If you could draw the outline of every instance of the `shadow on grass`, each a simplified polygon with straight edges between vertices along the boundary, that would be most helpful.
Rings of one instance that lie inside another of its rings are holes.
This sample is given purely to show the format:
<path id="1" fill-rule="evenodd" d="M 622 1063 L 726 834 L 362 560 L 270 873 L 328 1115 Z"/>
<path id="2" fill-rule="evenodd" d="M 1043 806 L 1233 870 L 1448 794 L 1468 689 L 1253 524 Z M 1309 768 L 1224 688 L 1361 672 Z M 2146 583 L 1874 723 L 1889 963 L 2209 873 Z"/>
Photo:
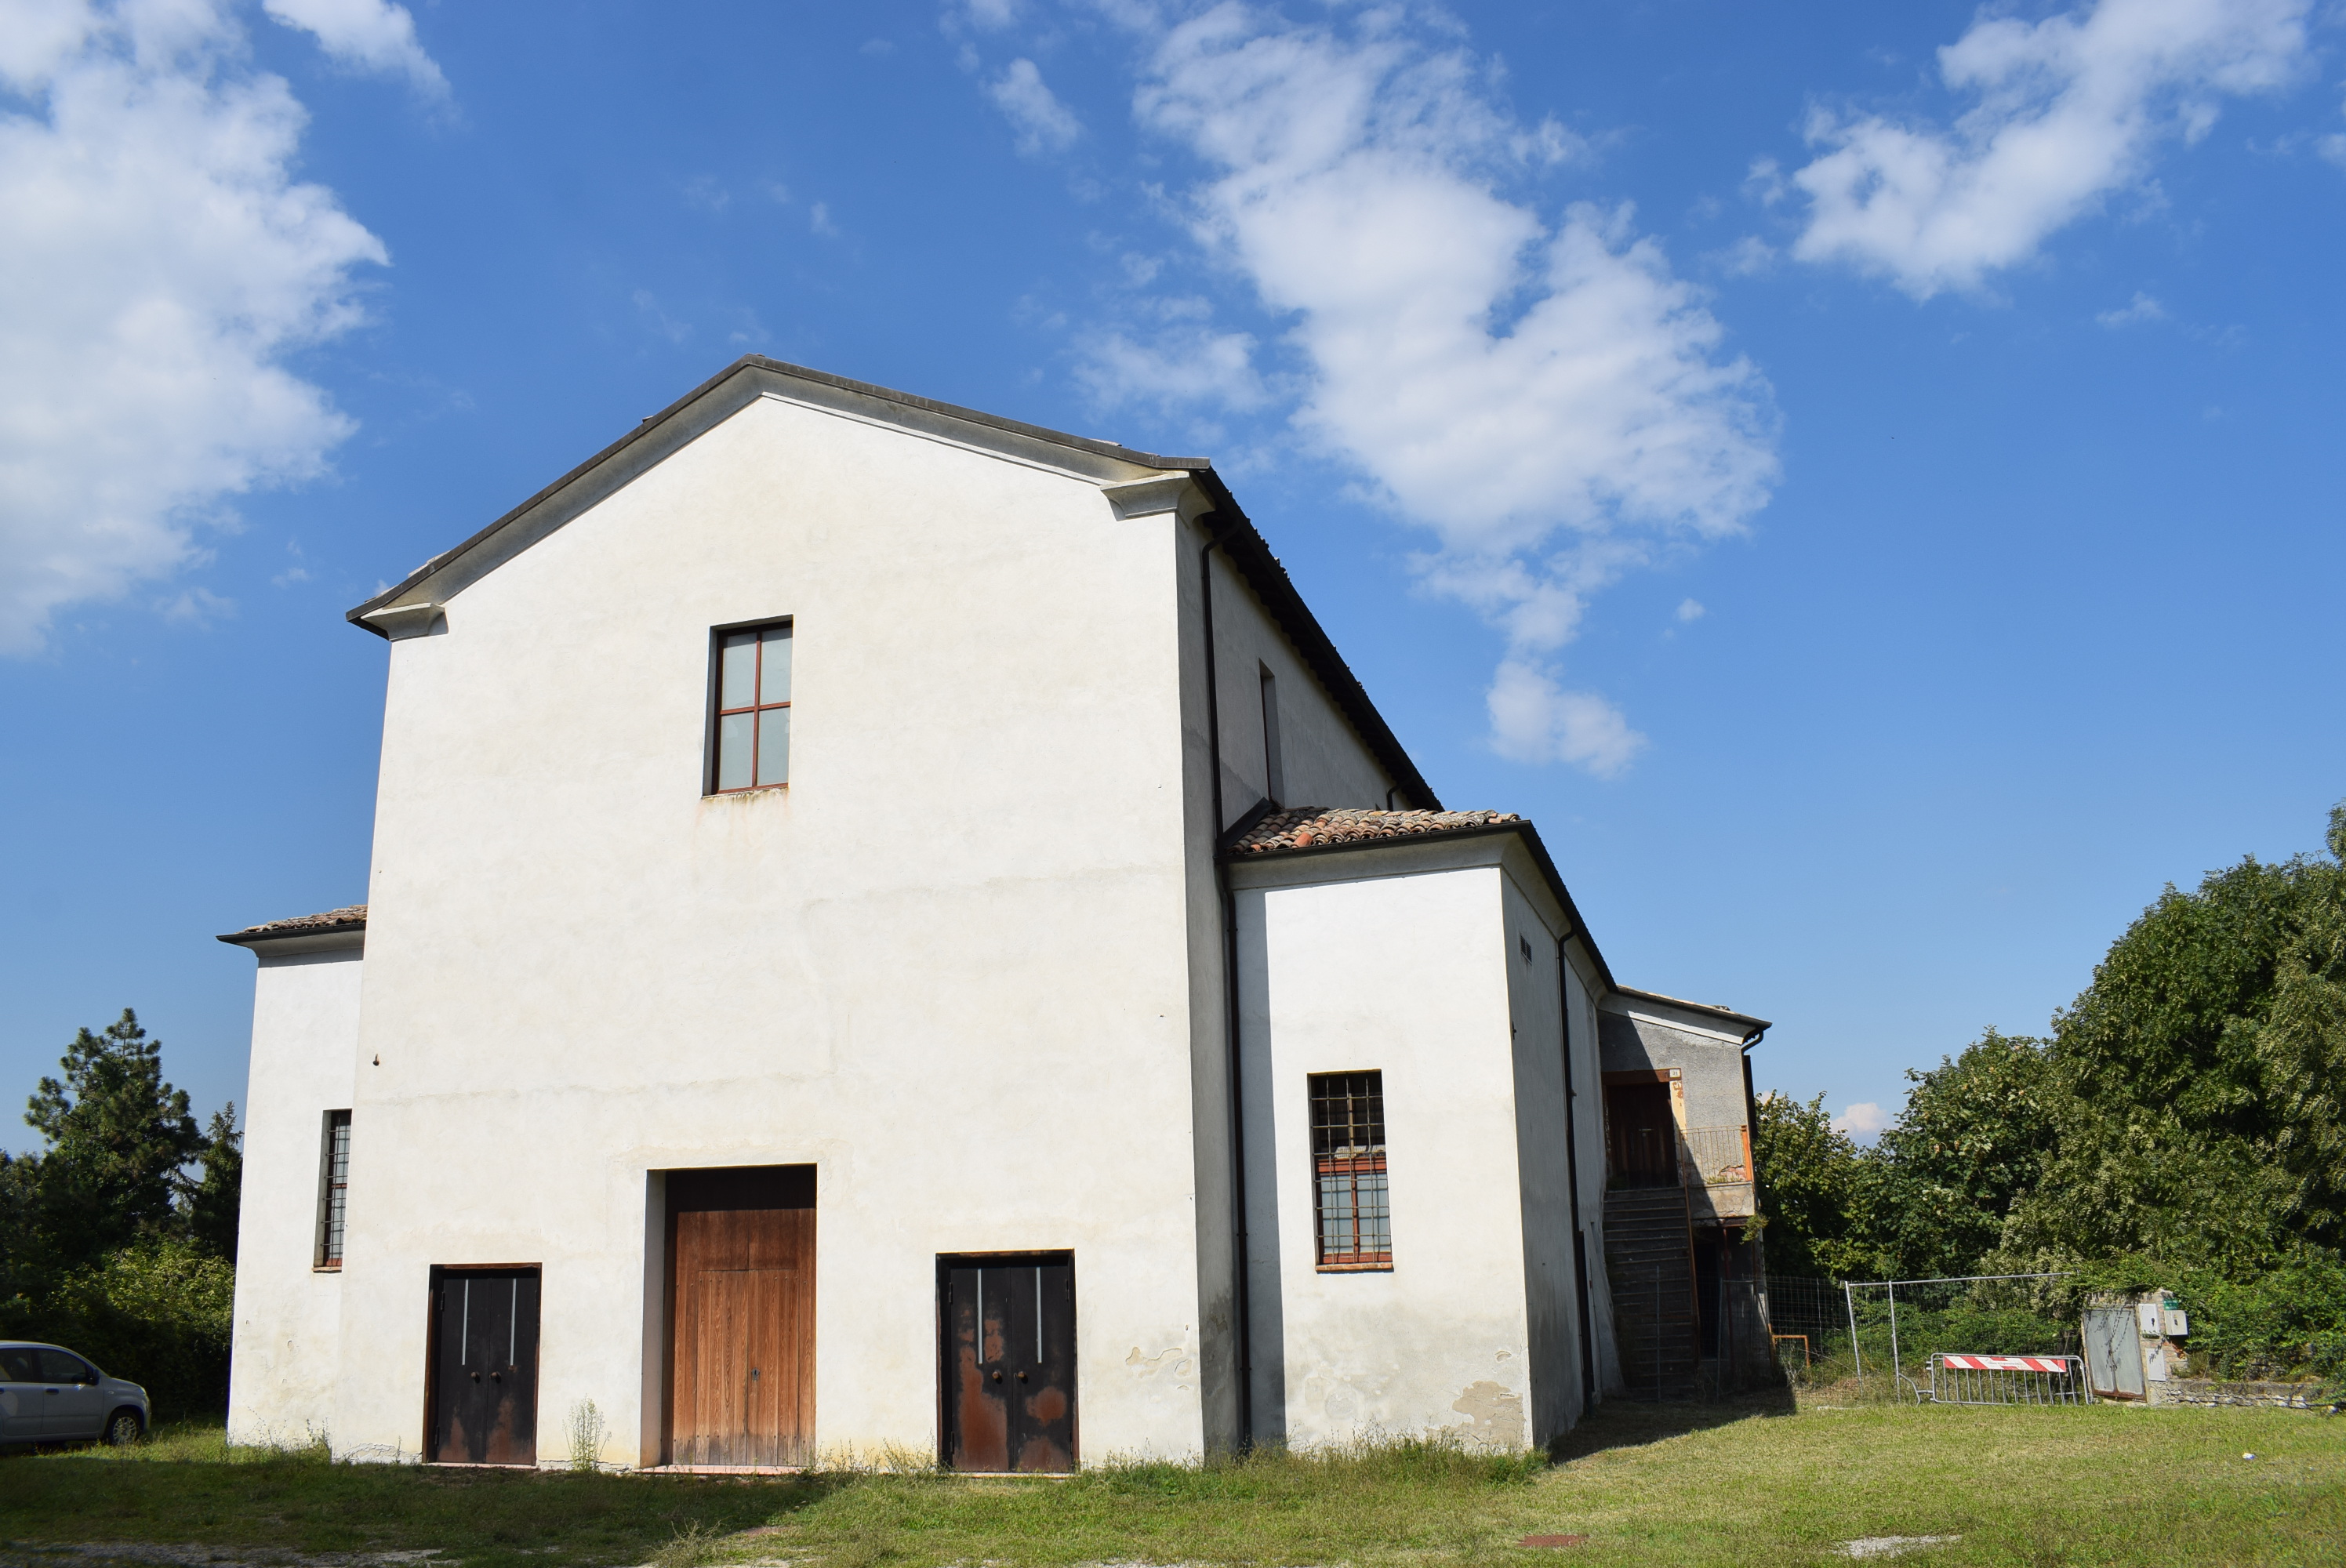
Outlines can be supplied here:
<path id="1" fill-rule="evenodd" d="M 1799 1407 L 1793 1391 L 1787 1387 L 1704 1401 L 1636 1401 L 1617 1397 L 1606 1401 L 1573 1430 L 1550 1444 L 1552 1461 L 1562 1464 L 1612 1449 L 1638 1446 L 1761 1418 L 1797 1415 Z"/>

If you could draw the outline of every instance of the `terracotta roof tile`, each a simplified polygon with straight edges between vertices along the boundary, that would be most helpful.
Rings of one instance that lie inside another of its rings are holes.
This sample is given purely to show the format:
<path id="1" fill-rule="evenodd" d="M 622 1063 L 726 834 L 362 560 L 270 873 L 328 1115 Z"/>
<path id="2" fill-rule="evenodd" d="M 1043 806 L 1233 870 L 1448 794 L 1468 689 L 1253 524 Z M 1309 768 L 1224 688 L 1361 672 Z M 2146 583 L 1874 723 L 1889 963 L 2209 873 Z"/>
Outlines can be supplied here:
<path id="1" fill-rule="evenodd" d="M 1523 821 L 1519 815 L 1485 810 L 1450 811 L 1352 809 L 1306 807 L 1274 812 L 1265 817 L 1232 843 L 1229 852 L 1234 855 L 1273 853 L 1325 845 L 1430 836 Z"/>
<path id="2" fill-rule="evenodd" d="M 313 914 L 280 920 L 247 927 L 236 934 L 240 938 L 277 936 L 324 932 L 353 926 L 364 926 L 368 906 L 361 904 Z"/>

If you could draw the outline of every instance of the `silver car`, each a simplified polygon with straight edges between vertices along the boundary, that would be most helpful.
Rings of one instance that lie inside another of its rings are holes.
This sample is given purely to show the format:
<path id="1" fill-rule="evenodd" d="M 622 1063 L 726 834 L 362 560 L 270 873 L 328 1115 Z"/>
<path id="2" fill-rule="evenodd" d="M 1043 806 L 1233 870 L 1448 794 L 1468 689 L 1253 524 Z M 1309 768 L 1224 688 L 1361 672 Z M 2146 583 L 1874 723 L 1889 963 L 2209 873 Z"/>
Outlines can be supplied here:
<path id="1" fill-rule="evenodd" d="M 60 1442 L 100 1439 L 117 1447 L 138 1440 L 149 1423 L 149 1402 L 146 1390 L 137 1384 L 107 1376 L 79 1356 L 56 1345 L 0 1340 L 0 1443 Z"/>

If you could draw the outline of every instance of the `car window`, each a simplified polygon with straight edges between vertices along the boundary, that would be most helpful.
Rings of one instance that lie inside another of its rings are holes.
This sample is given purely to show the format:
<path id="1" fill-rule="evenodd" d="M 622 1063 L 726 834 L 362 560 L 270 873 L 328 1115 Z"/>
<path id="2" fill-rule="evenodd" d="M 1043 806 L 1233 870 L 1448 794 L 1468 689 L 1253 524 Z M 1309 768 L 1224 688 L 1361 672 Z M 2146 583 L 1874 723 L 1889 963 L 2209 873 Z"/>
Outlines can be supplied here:
<path id="1" fill-rule="evenodd" d="M 18 1382 L 33 1382 L 40 1380 L 35 1353 L 30 1349 L 22 1347 L 0 1348 L 0 1374 L 5 1380 Z"/>
<path id="2" fill-rule="evenodd" d="M 78 1382 L 87 1380 L 95 1381 L 95 1376 L 79 1358 L 68 1352 L 49 1349 L 38 1350 L 41 1382 Z"/>

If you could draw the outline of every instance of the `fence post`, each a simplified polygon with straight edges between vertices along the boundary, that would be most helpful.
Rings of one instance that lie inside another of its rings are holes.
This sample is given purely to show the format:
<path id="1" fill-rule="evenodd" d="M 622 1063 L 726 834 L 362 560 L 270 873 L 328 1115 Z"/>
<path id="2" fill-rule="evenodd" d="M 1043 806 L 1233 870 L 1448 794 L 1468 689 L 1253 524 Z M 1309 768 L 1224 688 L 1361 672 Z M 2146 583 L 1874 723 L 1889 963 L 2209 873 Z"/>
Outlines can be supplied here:
<path id="1" fill-rule="evenodd" d="M 1852 1353 L 1855 1369 L 1854 1374 L 1862 1385 L 1862 1352 L 1859 1346 L 1858 1333 L 1853 1307 L 1853 1284 L 1844 1281 L 1845 1302 L 1851 1329 Z"/>
<path id="2" fill-rule="evenodd" d="M 1887 1285 L 1892 1346 L 1893 1358 L 1893 1378 L 1892 1397 L 1896 1397 L 1899 1385 L 1904 1382 L 1898 1335 L 1895 1299 L 1895 1280 Z"/>

